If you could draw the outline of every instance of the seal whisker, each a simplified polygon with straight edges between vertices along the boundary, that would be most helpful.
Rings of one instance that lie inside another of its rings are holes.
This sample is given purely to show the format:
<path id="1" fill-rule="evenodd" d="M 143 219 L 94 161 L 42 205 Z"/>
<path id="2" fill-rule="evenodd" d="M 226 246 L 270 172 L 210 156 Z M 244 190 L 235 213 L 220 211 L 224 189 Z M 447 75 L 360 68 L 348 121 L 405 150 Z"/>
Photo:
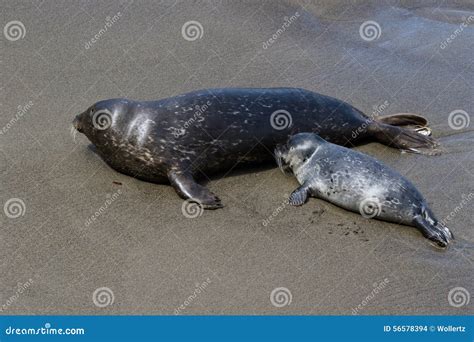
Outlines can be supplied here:
<path id="1" fill-rule="evenodd" d="M 283 159 L 280 151 L 276 151 L 274 156 L 277 163 L 278 167 L 283 174 L 286 175 L 290 175 L 292 174 L 289 169 L 286 165 L 284 167 L 283 163 Z"/>
<path id="2" fill-rule="evenodd" d="M 275 157 L 277 164 L 282 173 L 285 174 L 284 169 L 283 171 L 282 158 L 280 154 L 276 154 Z"/>
<path id="3" fill-rule="evenodd" d="M 72 125 L 70 130 L 70 134 L 73 139 L 74 145 L 76 142 L 76 136 L 78 132 L 78 130 Z"/>

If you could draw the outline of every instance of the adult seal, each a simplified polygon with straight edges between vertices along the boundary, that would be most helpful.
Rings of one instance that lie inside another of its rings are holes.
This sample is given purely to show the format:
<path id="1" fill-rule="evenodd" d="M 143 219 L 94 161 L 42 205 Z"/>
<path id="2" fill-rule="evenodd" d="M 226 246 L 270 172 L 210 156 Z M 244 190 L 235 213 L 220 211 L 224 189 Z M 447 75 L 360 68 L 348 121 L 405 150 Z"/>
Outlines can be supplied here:
<path id="1" fill-rule="evenodd" d="M 305 90 L 293 88 L 243 89 L 226 88 L 202 90 L 156 101 L 135 101 L 127 99 L 113 99 L 97 102 L 75 118 L 73 124 L 78 131 L 84 133 L 95 146 L 99 155 L 115 170 L 140 179 L 158 183 L 169 182 L 181 197 L 194 199 L 205 208 L 213 209 L 222 207 L 220 199 L 205 187 L 197 183 L 195 178 L 221 171 L 228 171 L 240 163 L 254 163 L 274 160 L 272 152 L 277 143 L 284 143 L 291 134 L 302 132 L 316 132 L 329 141 L 342 145 L 355 145 L 365 141 L 375 141 L 404 150 L 415 152 L 433 152 L 438 144 L 431 137 L 422 135 L 411 128 L 399 126 L 426 126 L 426 120 L 420 116 L 408 114 L 370 118 L 354 107 L 340 100 Z"/>
<path id="2" fill-rule="evenodd" d="M 348 210 L 355 212 L 359 212 L 362 216 L 416 227 L 426 238 L 434 242 L 438 246 L 445 248 L 453 237 L 449 229 L 437 219 L 422 196 L 412 183 L 392 169 L 369 156 L 350 149 L 327 142 L 314 133 L 301 133 L 291 137 L 286 145 L 276 146 L 275 153 L 278 164 L 283 171 L 291 170 L 296 177 L 300 185 L 290 196 L 289 203 L 296 206 L 304 204 L 309 196 L 321 198 Z"/>

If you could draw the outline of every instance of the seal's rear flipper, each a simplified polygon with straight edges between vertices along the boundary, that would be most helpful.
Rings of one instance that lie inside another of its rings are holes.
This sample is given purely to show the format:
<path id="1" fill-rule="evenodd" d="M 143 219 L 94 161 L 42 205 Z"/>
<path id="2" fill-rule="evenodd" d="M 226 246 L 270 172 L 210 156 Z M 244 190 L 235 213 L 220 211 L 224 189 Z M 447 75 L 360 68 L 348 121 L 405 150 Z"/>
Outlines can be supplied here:
<path id="1" fill-rule="evenodd" d="M 216 209 L 224 207 L 220 199 L 209 190 L 205 187 L 197 183 L 194 179 L 191 174 L 177 170 L 173 170 L 168 173 L 168 177 L 171 184 L 176 191 L 182 198 L 186 199 L 190 199 L 195 201 L 199 203 L 205 209 Z"/>
<path id="2" fill-rule="evenodd" d="M 420 115 L 412 113 L 396 113 L 398 114 L 393 114 L 375 117 L 375 121 L 386 124 L 394 126 L 408 126 L 416 128 L 417 127 L 427 127 L 428 123 L 427 119 Z"/>
<path id="3" fill-rule="evenodd" d="M 434 242 L 438 247 L 446 248 L 451 240 L 453 239 L 453 235 L 447 227 L 440 222 L 436 222 L 429 218 L 426 218 L 420 215 L 415 217 L 413 222 L 416 227 L 420 230 L 424 237 Z"/>
<path id="4" fill-rule="evenodd" d="M 369 126 L 369 131 L 371 131 L 376 140 L 386 145 L 400 149 L 409 152 L 432 155 L 441 154 L 440 144 L 433 138 L 429 136 L 410 128 L 400 127 L 379 122 L 380 121 L 374 121 L 372 125 Z"/>

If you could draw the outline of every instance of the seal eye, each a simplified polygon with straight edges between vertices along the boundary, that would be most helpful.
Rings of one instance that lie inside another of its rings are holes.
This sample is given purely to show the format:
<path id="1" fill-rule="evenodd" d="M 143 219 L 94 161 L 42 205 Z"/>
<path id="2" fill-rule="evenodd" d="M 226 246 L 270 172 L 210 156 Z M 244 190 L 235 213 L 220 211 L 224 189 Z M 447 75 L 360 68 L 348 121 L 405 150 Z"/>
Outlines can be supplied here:
<path id="1" fill-rule="evenodd" d="M 91 114 L 95 113 L 94 112 L 94 108 L 91 108 L 90 113 Z"/>

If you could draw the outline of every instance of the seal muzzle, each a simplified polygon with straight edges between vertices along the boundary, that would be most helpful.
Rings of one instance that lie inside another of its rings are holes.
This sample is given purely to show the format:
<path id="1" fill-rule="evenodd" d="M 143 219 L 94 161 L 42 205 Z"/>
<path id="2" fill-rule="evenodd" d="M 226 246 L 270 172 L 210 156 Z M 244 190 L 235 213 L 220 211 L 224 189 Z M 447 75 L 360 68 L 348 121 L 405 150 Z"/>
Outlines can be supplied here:
<path id="1" fill-rule="evenodd" d="M 81 133 L 83 133 L 82 128 L 81 122 L 80 119 L 80 115 L 78 115 L 74 118 L 73 123 L 73 125 L 75 129 Z"/>

